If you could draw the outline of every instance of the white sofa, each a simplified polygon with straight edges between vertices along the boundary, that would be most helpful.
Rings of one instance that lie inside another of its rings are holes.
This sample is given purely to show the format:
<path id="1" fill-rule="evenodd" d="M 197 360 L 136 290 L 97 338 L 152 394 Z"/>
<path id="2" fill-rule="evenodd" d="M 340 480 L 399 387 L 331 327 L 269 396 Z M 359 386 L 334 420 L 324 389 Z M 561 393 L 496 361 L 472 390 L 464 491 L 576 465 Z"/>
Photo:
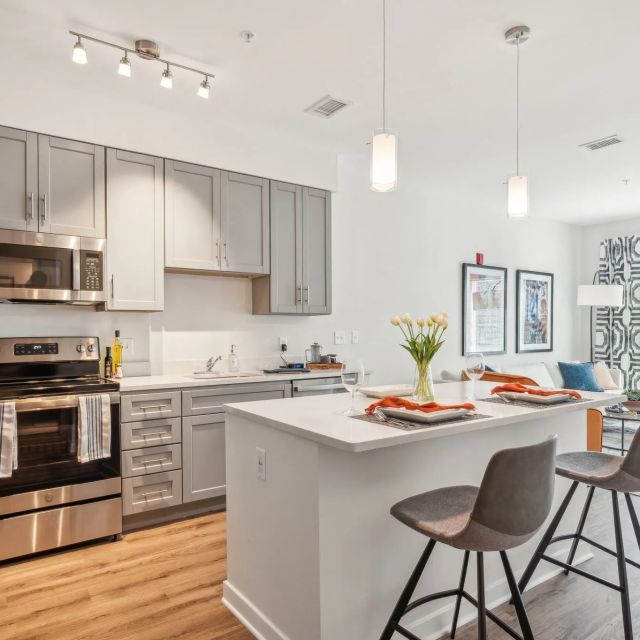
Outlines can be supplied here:
<path id="1" fill-rule="evenodd" d="M 536 382 L 540 387 L 557 388 L 562 388 L 564 384 L 560 369 L 557 363 L 550 364 L 542 362 L 520 362 L 516 363 L 509 363 L 500 367 L 491 365 L 494 371 L 498 373 L 503 373 L 514 374 L 526 377 Z M 618 369 L 610 369 L 611 376 L 619 388 L 606 391 L 608 393 L 617 394 L 623 391 L 623 377 L 622 372 Z M 454 371 L 446 370 L 442 372 L 442 380 L 460 380 L 461 371 Z"/>

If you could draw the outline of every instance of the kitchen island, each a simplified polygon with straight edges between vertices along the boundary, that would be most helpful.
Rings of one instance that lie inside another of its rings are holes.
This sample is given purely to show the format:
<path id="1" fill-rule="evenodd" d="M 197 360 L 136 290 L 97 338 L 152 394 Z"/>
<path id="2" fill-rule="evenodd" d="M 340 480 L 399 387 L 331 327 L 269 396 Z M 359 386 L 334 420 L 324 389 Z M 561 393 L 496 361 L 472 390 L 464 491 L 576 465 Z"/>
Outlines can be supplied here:
<path id="1" fill-rule="evenodd" d="M 491 455 L 499 449 L 534 443 L 558 433 L 558 453 L 586 448 L 586 409 L 616 404 L 622 396 L 600 393 L 583 393 L 584 401 L 534 409 L 510 403 L 476 402 L 477 410 L 484 418 L 405 431 L 386 424 L 367 422 L 342 415 L 350 401 L 344 396 L 328 396 L 227 405 L 226 440 L 228 530 L 228 576 L 224 586 L 224 603 L 258 639 L 269 640 L 376 640 L 427 539 L 397 522 L 389 514 L 390 506 L 403 498 L 442 486 L 462 484 L 478 485 Z M 463 554 L 438 544 L 415 596 L 457 586 Z M 449 627 L 454 602 L 444 600 L 418 609 L 405 619 L 405 626 L 422 638 L 434 638 Z M 492 608 L 509 597 L 497 554 L 487 554 L 487 605 Z M 464 383 L 436 384 L 437 401 L 444 403 L 461 402 L 467 389 Z M 517 575 L 526 567 L 541 533 L 530 542 L 508 554 Z M 540 567 L 531 585 L 542 582 L 559 571 L 550 565 Z M 560 533 L 568 532 L 577 518 L 579 499 L 565 518 Z M 554 511 L 570 483 L 557 479 Z M 488 398 L 492 384 L 478 383 L 478 398 Z M 475 609 L 462 607 L 461 622 L 475 617 Z M 568 548 L 559 543 L 552 551 L 565 556 Z M 372 401 L 361 396 L 358 401 L 362 410 Z M 590 557 L 583 547 L 579 562 Z M 472 571 L 467 584 L 476 583 Z"/>

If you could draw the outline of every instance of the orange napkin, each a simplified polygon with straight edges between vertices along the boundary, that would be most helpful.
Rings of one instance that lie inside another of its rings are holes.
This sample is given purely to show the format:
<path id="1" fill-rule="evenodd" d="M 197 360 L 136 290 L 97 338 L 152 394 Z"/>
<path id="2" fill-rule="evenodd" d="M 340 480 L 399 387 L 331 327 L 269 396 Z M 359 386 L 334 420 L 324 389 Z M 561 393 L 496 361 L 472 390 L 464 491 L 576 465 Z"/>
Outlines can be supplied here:
<path id="1" fill-rule="evenodd" d="M 568 394 L 577 399 L 581 399 L 582 398 L 581 394 L 574 390 L 566 390 L 562 389 L 554 390 L 546 390 L 528 387 L 520 383 L 509 383 L 504 385 L 493 388 L 491 393 L 496 394 L 502 392 L 507 392 L 526 393 L 538 396 L 542 396 L 545 397 L 562 394 Z"/>
<path id="2" fill-rule="evenodd" d="M 378 407 L 403 408 L 410 410 L 415 410 L 427 413 L 431 413 L 444 410 L 457 409 L 475 410 L 475 405 L 471 403 L 467 403 L 454 405 L 441 405 L 435 402 L 429 402 L 422 404 L 417 403 L 398 397 L 388 397 L 376 402 L 365 409 L 366 414 L 372 414 Z"/>

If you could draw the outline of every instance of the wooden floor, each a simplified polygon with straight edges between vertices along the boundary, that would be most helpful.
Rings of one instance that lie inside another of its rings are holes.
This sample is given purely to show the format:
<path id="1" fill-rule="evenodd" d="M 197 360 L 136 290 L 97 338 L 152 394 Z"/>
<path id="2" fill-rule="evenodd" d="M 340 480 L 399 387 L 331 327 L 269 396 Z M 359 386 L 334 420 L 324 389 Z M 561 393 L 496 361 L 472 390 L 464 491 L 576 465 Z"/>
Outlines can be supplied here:
<path id="1" fill-rule="evenodd" d="M 220 603 L 221 583 L 225 576 L 225 514 L 215 514 L 126 535 L 122 541 L 96 545 L 0 567 L 0 639 L 9 640 L 249 640 L 253 638 Z M 561 576 L 528 592 L 525 599 L 537 640 L 614 640 L 623 638 L 618 594 L 575 576 Z M 613 547 L 609 495 L 597 491 L 592 516 L 585 533 Z M 640 571 L 630 567 L 629 574 L 635 623 L 635 636 L 640 639 Z M 615 582 L 617 578 L 614 558 L 600 555 L 583 567 Z M 640 555 L 624 508 L 627 556 L 638 560 Z M 458 630 L 458 640 L 477 639 L 475 624 Z M 495 611 L 509 623 L 516 626 L 511 606 L 505 605 Z M 498 640 L 509 637 L 489 622 L 489 639 Z"/>

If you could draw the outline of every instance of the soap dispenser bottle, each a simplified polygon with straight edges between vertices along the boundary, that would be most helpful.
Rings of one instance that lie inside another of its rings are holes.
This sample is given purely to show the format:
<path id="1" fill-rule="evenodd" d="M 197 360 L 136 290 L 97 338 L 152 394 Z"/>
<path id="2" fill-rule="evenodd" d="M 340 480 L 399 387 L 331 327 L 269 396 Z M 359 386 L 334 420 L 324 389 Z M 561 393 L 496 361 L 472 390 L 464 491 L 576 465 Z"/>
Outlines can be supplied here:
<path id="1" fill-rule="evenodd" d="M 231 349 L 230 353 L 228 357 L 228 372 L 239 372 L 239 359 L 237 353 L 236 354 L 237 349 L 237 345 L 231 345 Z"/>

